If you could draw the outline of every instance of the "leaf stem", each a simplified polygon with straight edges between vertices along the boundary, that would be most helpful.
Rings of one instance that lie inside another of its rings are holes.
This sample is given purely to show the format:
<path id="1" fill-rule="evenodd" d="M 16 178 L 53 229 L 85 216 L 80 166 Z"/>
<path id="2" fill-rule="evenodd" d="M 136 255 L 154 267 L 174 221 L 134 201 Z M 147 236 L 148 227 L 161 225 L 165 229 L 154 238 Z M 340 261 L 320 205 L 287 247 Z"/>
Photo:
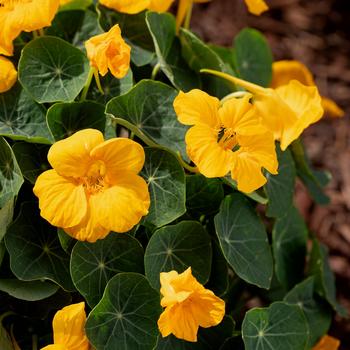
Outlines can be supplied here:
<path id="1" fill-rule="evenodd" d="M 32 350 L 38 350 L 38 338 L 36 334 L 33 334 L 32 339 Z"/>
<path id="2" fill-rule="evenodd" d="M 156 80 L 155 79 L 160 69 L 160 63 L 158 62 L 154 67 L 152 71 L 151 78 L 152 80 Z"/>
<path id="3" fill-rule="evenodd" d="M 91 67 L 90 68 L 87 80 L 82 93 L 81 96 L 80 101 L 85 101 L 86 99 L 87 94 L 93 78 L 94 74 L 95 68 Z"/>
<path id="4" fill-rule="evenodd" d="M 44 30 L 45 29 L 41 28 L 37 30 L 39 31 L 38 32 L 39 36 L 45 36 Z"/>
<path id="5" fill-rule="evenodd" d="M 187 11 L 184 24 L 184 28 L 186 29 L 190 29 L 190 24 L 192 15 L 193 7 L 193 0 L 190 0 L 189 2 Z"/>
<path id="6" fill-rule="evenodd" d="M 94 69 L 94 75 L 97 87 L 98 87 L 98 89 L 103 96 L 104 94 L 104 92 L 102 87 L 101 84 L 98 70 L 95 67 Z"/>

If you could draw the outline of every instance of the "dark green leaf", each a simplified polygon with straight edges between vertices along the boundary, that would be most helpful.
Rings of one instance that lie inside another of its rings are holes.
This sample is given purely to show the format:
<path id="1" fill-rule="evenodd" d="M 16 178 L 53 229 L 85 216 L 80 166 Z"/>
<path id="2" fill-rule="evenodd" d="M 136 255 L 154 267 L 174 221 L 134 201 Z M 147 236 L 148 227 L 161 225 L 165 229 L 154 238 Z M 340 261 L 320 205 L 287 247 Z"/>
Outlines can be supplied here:
<path id="1" fill-rule="evenodd" d="M 314 293 L 314 278 L 310 277 L 294 287 L 285 297 L 284 300 L 289 303 L 298 305 L 303 311 L 308 323 L 310 333 L 309 336 L 308 348 L 313 347 L 320 337 L 327 333 L 331 324 L 332 316 L 330 308 L 321 301 L 317 297 Z"/>
<path id="2" fill-rule="evenodd" d="M 15 157 L 11 148 L 4 138 L 0 137 L 0 208 L 10 205 L 9 203 L 18 193 L 21 187 L 23 182 L 23 178 Z"/>
<path id="3" fill-rule="evenodd" d="M 95 243 L 81 242 L 77 242 L 72 251 L 70 267 L 73 282 L 78 290 L 84 297 L 92 309 L 99 301 L 102 297 L 105 288 L 109 280 L 115 275 L 121 272 L 136 272 L 143 273 L 143 248 L 137 240 L 126 234 L 121 234 L 111 233 L 108 237 Z"/>
<path id="4" fill-rule="evenodd" d="M 87 80 L 89 69 L 89 63 L 85 55 L 78 49 L 61 39 L 47 36 L 38 38 L 26 45 L 22 52 L 21 58 L 19 62 L 19 80 L 24 87 L 36 101 L 40 103 L 61 101 L 65 102 L 69 102 L 74 100 L 83 88 Z"/>
<path id="5" fill-rule="evenodd" d="M 264 36 L 257 30 L 249 28 L 245 28 L 237 35 L 234 41 L 234 56 L 236 64 L 236 68 L 241 78 L 256 84 L 267 87 L 270 83 L 272 79 L 272 65 L 273 59 L 271 50 Z"/>
<path id="6" fill-rule="evenodd" d="M 151 199 L 151 204 L 148 215 L 144 218 L 145 222 L 158 227 L 165 225 L 173 221 L 185 213 L 186 209 L 185 204 L 185 176 L 184 171 L 174 155 L 164 150 L 156 148 L 145 148 L 146 159 L 144 167 L 140 175 L 148 182 Z"/>
<path id="7" fill-rule="evenodd" d="M 263 224 L 248 200 L 242 194 L 236 193 L 226 197 L 222 203 L 219 212 L 214 218 L 216 232 L 219 239 L 220 245 L 226 259 L 238 276 L 247 282 L 258 286 L 262 288 L 268 289 L 271 282 L 273 271 L 273 264 L 271 252 L 265 228 Z"/>
<path id="8" fill-rule="evenodd" d="M 279 165 L 278 170 L 278 175 L 272 175 L 266 171 L 266 176 L 268 180 L 267 184 L 265 186 L 268 198 L 268 206 L 266 215 L 270 217 L 279 218 L 285 215 L 293 204 L 294 188 L 295 185 L 296 171 L 292 155 L 288 149 L 282 153 L 278 144 L 276 147 Z"/>
<path id="9" fill-rule="evenodd" d="M 295 350 L 305 350 L 309 334 L 307 323 L 302 311 L 297 305 L 291 305 L 281 302 L 272 303 L 269 308 L 256 308 L 247 312 L 242 325 L 242 334 L 246 350 Z"/>
<path id="10" fill-rule="evenodd" d="M 167 147 L 176 151 L 180 151 L 183 157 L 186 158 L 185 134 L 187 130 L 187 127 L 179 123 L 173 107 L 173 102 L 178 93 L 176 90 L 165 84 L 149 80 L 143 80 L 136 85 L 126 94 L 112 99 L 106 106 L 106 113 L 110 114 L 117 118 L 121 118 L 126 120 L 134 125 L 146 135 L 159 144 Z"/>
<path id="11" fill-rule="evenodd" d="M 171 14 L 165 13 L 148 12 L 146 16 L 146 21 L 150 32 L 152 36 L 159 64 L 162 71 L 176 88 L 184 91 L 188 91 L 199 86 L 199 78 L 191 71 L 186 63 L 182 58 L 180 45 L 176 36 L 176 26 L 174 17 Z"/>
<path id="12" fill-rule="evenodd" d="M 218 209 L 222 200 L 224 197 L 224 193 L 221 179 L 210 179 L 205 177 L 201 175 L 194 175 L 192 176 L 186 176 L 186 207 L 190 213 L 197 213 L 200 215 L 207 215 L 215 213 Z"/>
<path id="13" fill-rule="evenodd" d="M 156 231 L 152 236 L 147 246 L 145 253 L 145 273 L 151 285 L 158 290 L 160 286 L 160 272 L 168 272 L 175 269 L 180 274 L 190 266 L 194 275 L 200 283 L 204 284 L 208 281 L 210 273 L 212 252 L 210 238 L 202 225 L 194 221 L 183 221 L 175 225 L 166 226 Z"/>
<path id="14" fill-rule="evenodd" d="M 156 350 L 217 350 L 220 345 L 228 338 L 232 335 L 234 328 L 234 323 L 232 318 L 226 316 L 223 320 L 219 325 L 215 327 L 205 328 L 200 327 L 198 334 L 198 341 L 194 343 L 193 342 L 189 342 L 179 339 L 172 335 L 163 338 L 159 336 L 157 345 L 155 349 Z"/>
<path id="15" fill-rule="evenodd" d="M 6 232 L 8 225 L 12 222 L 14 211 L 14 198 L 10 198 L 0 209 L 0 242 L 1 242 Z M 0 259 L 0 265 L 1 263 L 1 259 Z"/>
<path id="16" fill-rule="evenodd" d="M 76 241 L 75 239 L 66 233 L 63 229 L 59 228 L 58 227 L 57 232 L 58 236 L 61 246 L 66 253 L 70 254 Z"/>
<path id="17" fill-rule="evenodd" d="M 29 301 L 36 301 L 44 299 L 56 293 L 59 288 L 60 287 L 52 283 L 39 281 L 30 281 L 26 282 L 15 279 L 0 279 L 0 291 L 7 293 L 13 297 L 19 299 Z"/>
<path id="18" fill-rule="evenodd" d="M 302 217 L 296 208 L 293 205 L 285 214 L 285 216 L 276 220 L 273 230 L 273 243 L 272 243 L 275 262 L 275 270 L 276 276 L 279 281 L 285 288 L 289 289 L 302 280 L 305 266 L 308 231 L 305 223 Z"/>
<path id="19" fill-rule="evenodd" d="M 347 311 L 337 302 L 336 298 L 336 294 L 335 279 L 334 274 L 329 265 L 328 258 L 328 249 L 326 246 L 314 239 L 313 242 L 310 260 L 309 265 L 309 269 L 308 274 L 314 276 L 315 286 L 315 291 L 326 300 L 329 302 L 329 303 L 337 313 L 344 317 L 348 315 Z"/>
<path id="20" fill-rule="evenodd" d="M 85 102 L 61 103 L 57 103 L 50 107 L 47 114 L 47 123 L 56 141 L 70 136 L 77 131 L 88 128 L 92 128 L 97 129 L 104 133 L 105 129 L 106 119 L 104 112 L 104 106 L 100 104 L 90 101 L 83 101 Z"/>
<path id="21" fill-rule="evenodd" d="M 56 282 L 66 290 L 70 291 L 74 289 L 69 272 L 69 257 L 62 249 L 58 239 L 56 229 L 40 218 L 36 203 L 26 203 L 22 204 L 20 213 L 17 218 L 9 227 L 5 239 L 5 244 L 10 256 L 10 261 L 11 269 L 17 278 L 23 281 L 30 281 L 46 279 Z"/>
<path id="22" fill-rule="evenodd" d="M 24 178 L 33 184 L 35 183 L 36 179 L 43 171 L 48 170 L 50 166 L 47 160 L 47 155 L 49 148 L 47 145 L 27 143 L 25 142 L 18 142 L 13 145 L 13 151 L 15 155 Z"/>
<path id="23" fill-rule="evenodd" d="M 45 109 L 39 105 L 30 97 L 26 91 L 21 88 L 20 84 L 16 84 L 12 89 L 7 92 L 0 95 L 0 135 L 2 135 L 17 140 L 22 140 L 30 142 L 51 143 L 53 139 L 46 124 Z"/>
<path id="24" fill-rule="evenodd" d="M 85 328 L 89 339 L 92 345 L 98 350 L 113 350 L 117 349 L 130 350 L 148 350 L 153 349 L 157 340 L 158 330 L 157 321 L 161 311 L 159 295 L 149 284 L 143 275 L 132 273 L 120 273 L 112 278 L 108 283 L 102 299 L 89 315 Z"/>
<path id="25" fill-rule="evenodd" d="M 3 350 L 15 350 L 15 349 L 11 340 L 11 338 L 10 336 L 4 327 L 2 323 L 4 316 L 0 316 L 0 349 Z"/>

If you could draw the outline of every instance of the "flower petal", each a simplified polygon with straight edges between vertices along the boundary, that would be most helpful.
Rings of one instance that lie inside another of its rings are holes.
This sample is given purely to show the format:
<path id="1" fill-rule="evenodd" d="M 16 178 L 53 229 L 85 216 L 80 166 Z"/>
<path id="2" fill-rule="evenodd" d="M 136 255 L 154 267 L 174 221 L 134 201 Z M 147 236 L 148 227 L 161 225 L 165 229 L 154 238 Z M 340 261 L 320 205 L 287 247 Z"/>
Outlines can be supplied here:
<path id="1" fill-rule="evenodd" d="M 262 13 L 269 9 L 268 8 L 267 4 L 262 0 L 245 0 L 246 4 L 248 7 L 249 12 L 250 12 L 255 15 L 261 15 L 261 13 Z"/>
<path id="2" fill-rule="evenodd" d="M 89 169 L 91 162 L 90 153 L 93 148 L 104 142 L 103 134 L 99 131 L 94 129 L 85 129 L 75 133 L 71 136 L 57 142 L 52 145 L 48 153 L 48 160 L 51 165 L 60 175 L 68 177 L 81 177 L 85 175 Z"/>
<path id="3" fill-rule="evenodd" d="M 333 100 L 323 97 L 322 96 L 322 101 L 321 101 L 323 109 L 324 109 L 325 113 L 329 115 L 330 117 L 335 118 L 343 117 L 345 114 L 344 110 L 339 107 Z"/>
<path id="4" fill-rule="evenodd" d="M 164 12 L 168 11 L 171 5 L 173 4 L 174 0 L 151 0 L 150 4 L 148 8 L 149 10 L 159 12 Z"/>
<path id="5" fill-rule="evenodd" d="M 326 335 L 321 338 L 321 339 L 313 348 L 312 350 L 338 350 L 338 349 L 340 345 L 340 341 L 337 339 L 328 335 Z"/>
<path id="6" fill-rule="evenodd" d="M 58 311 L 54 317 L 53 321 L 54 343 L 60 344 L 64 344 L 66 347 L 66 349 L 73 350 L 88 350 L 89 347 L 89 343 L 85 334 L 85 329 L 86 316 L 84 308 L 86 303 L 82 302 L 77 304 L 73 304 L 65 307 L 62 310 Z"/>
<path id="7" fill-rule="evenodd" d="M 96 210 L 95 214 L 101 226 L 109 230 L 122 233 L 128 231 L 138 224 L 142 217 L 148 213 L 150 203 L 150 199 L 147 184 L 143 178 L 130 172 L 126 172 L 124 173 L 119 173 L 117 178 L 114 179 L 113 186 L 95 195 L 91 196 L 93 203 L 92 210 Z"/>
<path id="8" fill-rule="evenodd" d="M 185 137 L 187 148 L 187 152 L 190 158 L 195 164 L 203 175 L 210 178 L 217 177 L 223 177 L 228 173 L 231 167 L 232 153 L 231 149 L 224 149 L 218 145 L 217 138 L 218 136 L 215 130 L 205 125 L 195 125 L 188 130 Z"/>
<path id="9" fill-rule="evenodd" d="M 85 192 L 83 186 L 73 182 L 66 178 L 61 176 L 54 170 L 48 170 L 41 174 L 37 179 L 33 190 L 35 194 L 39 199 L 39 205 L 41 212 L 41 216 L 51 223 L 53 225 L 59 227 L 69 227 L 79 224 L 85 216 L 87 211 L 87 202 Z"/>
<path id="10" fill-rule="evenodd" d="M 57 344 L 53 344 L 46 346 L 40 350 L 67 350 L 66 346 L 65 345 Z"/>
<path id="11" fill-rule="evenodd" d="M 144 10 L 149 6 L 150 2 L 150 0 L 100 0 L 99 3 L 107 7 L 115 10 L 122 13 L 135 14 L 140 12 Z"/>
<path id="12" fill-rule="evenodd" d="M 15 67 L 11 61 L 4 57 L 0 56 L 0 93 L 6 92 L 6 91 L 10 90 L 17 80 L 17 72 L 15 68 Z"/>
<path id="13" fill-rule="evenodd" d="M 204 124 L 211 127 L 215 128 L 220 126 L 220 120 L 218 114 L 218 110 L 220 106 L 220 101 L 215 97 L 213 97 L 202 91 L 197 89 L 194 89 L 187 93 L 181 91 L 175 99 L 173 104 L 180 123 L 187 125 Z"/>

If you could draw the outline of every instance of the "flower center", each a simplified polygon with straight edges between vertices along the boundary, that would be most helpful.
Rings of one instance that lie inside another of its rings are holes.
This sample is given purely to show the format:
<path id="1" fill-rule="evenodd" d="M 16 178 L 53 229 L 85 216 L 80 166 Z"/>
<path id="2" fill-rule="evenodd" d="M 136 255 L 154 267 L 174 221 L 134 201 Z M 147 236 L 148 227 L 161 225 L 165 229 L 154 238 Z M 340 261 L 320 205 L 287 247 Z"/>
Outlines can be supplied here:
<path id="1" fill-rule="evenodd" d="M 105 180 L 106 170 L 106 166 L 104 162 L 100 160 L 95 162 L 94 162 L 90 167 L 87 173 L 87 175 L 81 178 L 81 183 L 89 195 L 92 195 L 102 191 L 108 186 Z"/>
<path id="2" fill-rule="evenodd" d="M 226 149 L 230 149 L 234 151 L 238 150 L 240 146 L 239 145 L 236 136 L 236 134 L 232 128 L 228 128 L 222 127 L 221 128 L 218 133 L 218 143 L 222 148 Z"/>

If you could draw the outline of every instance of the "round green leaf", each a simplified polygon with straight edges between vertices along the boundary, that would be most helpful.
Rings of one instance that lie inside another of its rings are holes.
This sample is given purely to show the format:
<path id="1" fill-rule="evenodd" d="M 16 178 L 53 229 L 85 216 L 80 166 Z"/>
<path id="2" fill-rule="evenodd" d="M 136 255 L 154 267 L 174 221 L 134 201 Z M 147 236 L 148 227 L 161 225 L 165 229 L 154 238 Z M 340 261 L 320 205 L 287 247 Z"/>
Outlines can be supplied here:
<path id="1" fill-rule="evenodd" d="M 285 288 L 289 289 L 302 280 L 304 272 L 306 255 L 306 247 L 308 235 L 308 231 L 305 223 L 302 217 L 296 208 L 293 205 L 285 214 L 285 216 L 276 220 L 273 229 L 273 241 L 272 245 L 275 262 L 275 271 L 277 279 Z"/>
<path id="2" fill-rule="evenodd" d="M 178 93 L 176 90 L 163 83 L 150 80 L 143 80 L 136 85 L 126 94 L 112 99 L 106 106 L 106 113 L 110 114 L 117 118 L 122 118 L 133 124 L 147 136 L 153 140 L 158 144 L 180 152 L 184 158 L 187 158 L 185 142 L 185 134 L 187 130 L 186 126 L 179 123 L 173 107 L 173 102 Z"/>
<path id="3" fill-rule="evenodd" d="M 87 335 L 92 345 L 98 350 L 113 350 L 117 349 L 130 350 L 149 350 L 154 348 L 157 338 L 158 332 L 157 321 L 161 311 L 159 294 L 149 284 L 145 277 L 139 274 L 133 273 L 120 273 L 112 278 L 108 283 L 102 299 L 89 315 L 85 327 Z"/>
<path id="4" fill-rule="evenodd" d="M 83 101 L 85 102 L 62 103 L 57 103 L 50 107 L 47 113 L 47 123 L 56 141 L 70 136 L 77 131 L 88 128 L 92 128 L 100 130 L 103 133 L 105 129 L 106 119 L 104 112 L 104 106 L 100 104 L 90 101 Z"/>
<path id="5" fill-rule="evenodd" d="M 17 278 L 24 281 L 31 281 L 45 279 L 52 280 L 68 291 L 75 290 L 71 280 L 69 272 L 69 256 L 62 250 L 57 234 L 56 229 L 40 218 L 36 203 L 27 203 L 22 204 L 20 213 L 15 221 L 9 227 L 5 236 L 5 244 L 10 256 L 10 263 L 11 269 Z"/>
<path id="6" fill-rule="evenodd" d="M 19 79 L 21 83 L 29 93 L 33 96 L 36 101 L 40 103 L 61 101 L 66 102 L 73 101 L 80 92 L 86 83 L 89 71 L 89 63 L 85 55 L 78 49 L 61 39 L 47 36 L 38 38 L 26 45 L 22 52 L 21 58 L 19 62 Z"/>
<path id="7" fill-rule="evenodd" d="M 272 303 L 269 308 L 256 308 L 247 312 L 242 325 L 242 335 L 245 345 L 245 350 L 270 350 L 274 349 L 293 350 L 305 350 L 308 339 L 309 332 L 305 317 L 301 309 L 295 305 L 291 305 L 281 302 Z"/>
<path id="8" fill-rule="evenodd" d="M 23 178 L 15 157 L 11 148 L 4 138 L 0 137 L 0 208 L 4 207 L 9 204 L 7 203 L 11 200 L 17 195 L 23 183 Z"/>
<path id="9" fill-rule="evenodd" d="M 259 287 L 268 289 L 271 282 L 273 271 L 273 264 L 271 252 L 266 232 L 265 227 L 249 202 L 241 193 L 236 193 L 226 197 L 222 203 L 219 213 L 215 217 L 215 227 L 222 251 L 226 259 L 238 276 L 247 282 L 259 286 Z"/>
<path id="10" fill-rule="evenodd" d="M 314 294 L 314 278 L 310 277 L 294 287 L 285 297 L 284 300 L 289 303 L 298 305 L 303 311 L 309 326 L 309 332 L 310 330 L 308 348 L 314 346 L 318 339 L 328 332 L 332 318 L 332 314 L 329 306 L 327 305 Z"/>
<path id="11" fill-rule="evenodd" d="M 4 204 L 2 208 L 0 208 L 0 242 L 1 242 L 6 232 L 7 228 L 12 221 L 14 212 L 14 202 L 15 202 L 14 198 L 11 198 Z M 0 259 L 0 265 L 1 263 L 1 259 Z"/>
<path id="12" fill-rule="evenodd" d="M 137 240 L 126 234 L 121 234 L 111 233 L 108 237 L 95 243 L 81 242 L 77 242 L 72 251 L 70 267 L 73 282 L 78 290 L 84 297 L 90 306 L 94 307 L 101 299 L 105 288 L 109 280 L 115 275 L 121 272 L 136 272 L 143 273 L 143 248 Z"/>
<path id="13" fill-rule="evenodd" d="M 144 218 L 145 222 L 159 227 L 169 223 L 176 219 L 185 213 L 186 209 L 185 204 L 185 175 L 182 167 L 175 156 L 164 150 L 156 148 L 145 148 L 146 159 L 144 167 L 140 175 L 148 182 L 151 199 L 151 204 L 148 215 Z"/>
<path id="14" fill-rule="evenodd" d="M 40 281 L 30 281 L 26 282 L 15 279 L 0 279 L 0 290 L 10 295 L 15 298 L 27 301 L 36 301 L 41 300 L 47 298 L 56 293 L 59 288 L 60 287 L 52 283 Z"/>
<path id="15" fill-rule="evenodd" d="M 52 136 L 50 133 L 46 124 L 45 109 L 34 101 L 22 87 L 17 83 L 12 89 L 0 95 L 0 135 L 2 135 L 17 140 L 22 140 L 30 142 L 45 143 L 52 143 Z"/>
<path id="16" fill-rule="evenodd" d="M 268 87 L 272 79 L 272 66 L 273 58 L 271 50 L 265 37 L 257 30 L 249 28 L 245 28 L 237 35 L 234 41 L 234 56 L 236 67 L 240 77 L 253 83 Z"/>
<path id="17" fill-rule="evenodd" d="M 159 277 L 161 272 L 167 272 L 174 270 L 181 273 L 189 267 L 192 268 L 193 275 L 197 278 L 200 283 L 204 284 L 209 280 L 212 255 L 210 238 L 202 225 L 194 221 L 183 221 L 175 225 L 170 225 L 157 230 L 152 236 L 146 248 L 145 255 L 145 272 L 147 277 L 151 284 L 155 289 L 159 289 L 160 285 Z"/>

